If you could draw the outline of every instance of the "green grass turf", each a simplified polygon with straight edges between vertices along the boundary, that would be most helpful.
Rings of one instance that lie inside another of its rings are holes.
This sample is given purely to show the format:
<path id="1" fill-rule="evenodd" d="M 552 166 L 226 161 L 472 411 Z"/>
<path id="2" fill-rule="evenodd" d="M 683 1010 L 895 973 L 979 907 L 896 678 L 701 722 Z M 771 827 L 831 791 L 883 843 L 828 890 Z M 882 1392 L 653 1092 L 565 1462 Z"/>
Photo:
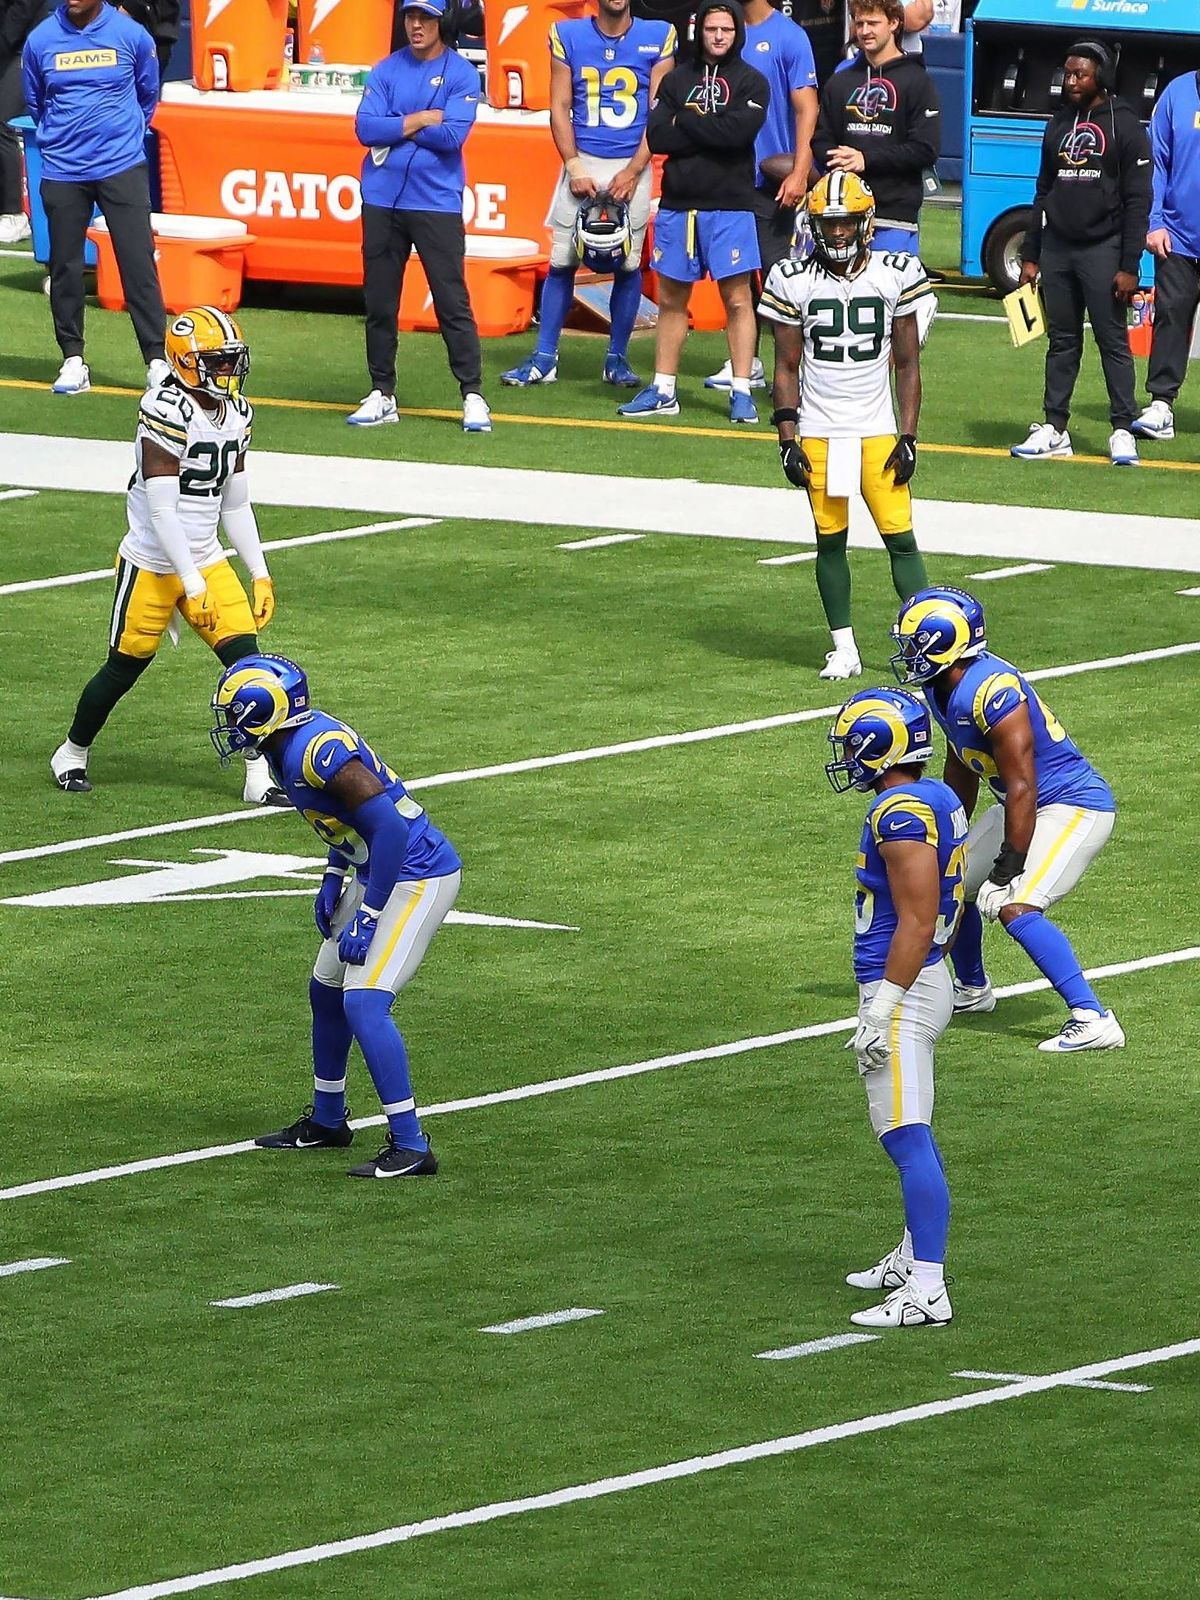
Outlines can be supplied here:
<path id="1" fill-rule="evenodd" d="M 1177 965 L 1107 981 L 1130 1038 L 1127 1050 L 1057 1063 L 1032 1048 L 1061 1020 L 1054 997 L 1027 995 L 949 1031 L 940 1054 L 938 1128 L 954 1191 L 952 1327 L 787 1363 L 755 1362 L 754 1352 L 847 1330 L 846 1269 L 872 1261 L 897 1232 L 895 1177 L 870 1137 L 858 1079 L 837 1035 L 430 1120 L 444 1173 L 425 1185 L 348 1184 L 344 1157 L 243 1155 L 0 1204 L 4 1260 L 65 1255 L 72 1266 L 0 1281 L 8 1362 L 0 1593 L 68 1600 L 968 1391 L 955 1369 L 1046 1372 L 1196 1336 L 1190 1257 L 1196 1187 L 1193 967 Z M 863 803 L 828 791 L 824 719 L 786 729 L 418 791 L 465 856 L 461 909 L 579 925 L 575 934 L 448 926 L 398 1007 L 425 1104 L 846 1017 L 851 874 Z M 934 1597 L 1182 1595 L 1196 1362 L 1134 1372 L 1150 1395 L 1060 1391 L 670 1485 L 256 1579 L 223 1591 L 250 1600 L 597 1595 L 869 1597 L 899 1581 Z M 280 611 L 266 641 L 305 660 L 320 702 L 354 722 L 408 778 L 831 704 L 810 567 L 758 568 L 755 545 L 659 537 L 582 555 L 557 551 L 553 529 L 447 520 L 433 527 L 277 554 Z M 303 898 L 56 910 L 0 906 L 7 1184 L 247 1137 L 294 1115 L 308 1095 L 306 978 L 316 936 Z M 7 660 L 24 665 L 6 729 L 5 849 L 236 809 L 238 776 L 217 766 L 205 738 L 212 663 L 189 637 L 144 678 L 96 745 L 92 797 L 56 796 L 44 763 L 103 644 L 110 590 L 105 582 L 0 598 Z M 1164 731 L 1189 725 L 1200 670 L 1189 657 L 1054 680 L 1044 696 L 1113 782 L 1122 808 L 1113 842 L 1060 915 L 1087 965 L 1134 959 L 1195 943 L 1190 790 L 1166 777 Z M 1030 668 L 1179 643 L 1198 631 L 1182 575 L 1071 566 L 989 592 L 992 644 Z M 136 871 L 114 860 L 187 861 L 194 849 L 321 853 L 298 818 L 269 816 L 0 867 L 0 893 L 9 897 Z M 5 510 L 5 580 L 106 565 L 122 523 L 119 496 L 45 494 Z M 867 551 L 851 557 L 868 673 L 883 680 L 893 597 L 883 560 Z M 304 1280 L 339 1283 L 339 1292 L 243 1312 L 212 1309 L 208 1300 Z M 480 1334 L 483 1324 L 567 1306 L 598 1306 L 604 1317 L 509 1339 Z M 265 509 L 266 537 L 353 525 L 351 515 Z M 986 948 L 998 983 L 1032 976 L 1020 952 L 995 931 Z M 368 1115 L 376 1100 L 356 1059 L 351 1104 Z M 942 557 L 932 574 L 958 582 L 979 563 Z"/>

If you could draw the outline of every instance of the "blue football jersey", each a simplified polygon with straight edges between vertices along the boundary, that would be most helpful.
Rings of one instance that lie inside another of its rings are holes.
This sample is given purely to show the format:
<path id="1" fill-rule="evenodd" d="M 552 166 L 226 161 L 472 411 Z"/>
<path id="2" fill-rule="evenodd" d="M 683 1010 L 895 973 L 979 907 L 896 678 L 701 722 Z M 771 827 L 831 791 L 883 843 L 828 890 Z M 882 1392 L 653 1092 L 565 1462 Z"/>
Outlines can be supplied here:
<path id="1" fill-rule="evenodd" d="M 969 662 L 962 678 L 943 700 L 934 685 L 928 686 L 926 696 L 930 710 L 963 765 L 987 781 L 997 799 L 1003 801 L 1005 793 L 993 755 L 991 730 L 1021 703 L 1027 704 L 1034 740 L 1034 761 L 1039 806 L 1064 803 L 1099 811 L 1116 811 L 1115 801 L 1110 786 L 1083 755 L 1025 677 L 1008 662 L 986 650 Z"/>
<path id="2" fill-rule="evenodd" d="M 854 977 L 859 984 L 882 980 L 888 952 L 898 920 L 880 845 L 894 840 L 926 843 L 936 850 L 940 880 L 939 913 L 932 943 L 924 965 L 929 966 L 939 962 L 955 930 L 963 901 L 967 818 L 958 796 L 942 781 L 927 777 L 887 789 L 874 801 L 866 816 L 856 864 L 855 932 L 853 950 Z"/>
<path id="3" fill-rule="evenodd" d="M 767 117 L 755 140 L 756 186 L 770 187 L 773 195 L 779 180 L 766 179 L 760 165 L 767 157 L 795 152 L 795 116 L 790 97 L 793 90 L 818 88 L 812 48 L 803 27 L 780 12 L 772 11 L 761 23 L 746 25 L 742 59 L 767 79 L 770 89 Z"/>
<path id="4" fill-rule="evenodd" d="M 311 825 L 328 850 L 340 853 L 364 881 L 368 877 L 368 846 L 354 828 L 350 812 L 328 793 L 328 782 L 351 760 L 360 760 L 382 783 L 384 790 L 408 825 L 407 847 L 400 878 L 410 880 L 447 875 L 461 868 L 461 862 L 452 845 L 429 820 L 422 806 L 408 794 L 402 781 L 353 729 L 322 712 L 314 711 L 310 721 L 286 732 L 287 738 L 281 752 L 267 758 L 274 776 L 296 809 Z"/>
<path id="5" fill-rule="evenodd" d="M 649 80 L 657 63 L 673 58 L 677 47 L 676 31 L 672 23 L 635 18 L 620 38 L 602 35 L 593 17 L 555 22 L 548 31 L 552 58 L 566 64 L 571 72 L 573 95 L 572 115 L 574 136 L 579 153 L 600 157 L 626 159 L 633 156 L 642 140 L 649 112 Z"/>

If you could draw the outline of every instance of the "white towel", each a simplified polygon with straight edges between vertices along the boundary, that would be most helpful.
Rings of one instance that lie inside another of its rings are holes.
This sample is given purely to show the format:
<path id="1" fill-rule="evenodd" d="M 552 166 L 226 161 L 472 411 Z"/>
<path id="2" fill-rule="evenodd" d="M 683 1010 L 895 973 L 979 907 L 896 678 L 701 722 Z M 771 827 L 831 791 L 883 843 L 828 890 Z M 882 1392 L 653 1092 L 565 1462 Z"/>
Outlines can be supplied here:
<path id="1" fill-rule="evenodd" d="M 826 495 L 837 498 L 845 498 L 858 492 L 861 484 L 861 452 L 862 440 L 858 437 L 841 437 L 828 438 L 828 448 L 826 478 Z"/>

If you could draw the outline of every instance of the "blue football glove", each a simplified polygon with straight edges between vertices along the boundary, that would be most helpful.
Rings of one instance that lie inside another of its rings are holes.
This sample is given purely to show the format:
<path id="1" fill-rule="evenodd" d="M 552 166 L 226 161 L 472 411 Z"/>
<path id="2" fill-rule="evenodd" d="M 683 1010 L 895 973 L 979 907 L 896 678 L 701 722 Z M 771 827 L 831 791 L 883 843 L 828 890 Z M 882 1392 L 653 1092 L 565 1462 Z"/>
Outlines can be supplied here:
<path id="1" fill-rule="evenodd" d="M 378 925 L 378 915 L 362 906 L 341 933 L 338 942 L 339 957 L 345 962 L 354 965 L 363 964 Z"/>
<path id="2" fill-rule="evenodd" d="M 344 873 L 335 871 L 327 871 L 323 878 L 314 903 L 314 916 L 317 928 L 324 939 L 332 938 L 332 925 L 344 886 Z"/>

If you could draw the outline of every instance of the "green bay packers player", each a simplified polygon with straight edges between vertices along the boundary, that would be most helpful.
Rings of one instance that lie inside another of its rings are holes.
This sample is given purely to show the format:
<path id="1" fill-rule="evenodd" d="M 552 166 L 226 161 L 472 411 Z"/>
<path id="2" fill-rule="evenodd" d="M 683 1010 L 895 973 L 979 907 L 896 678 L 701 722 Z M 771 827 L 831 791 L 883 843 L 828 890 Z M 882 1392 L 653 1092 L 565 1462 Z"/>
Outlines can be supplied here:
<path id="1" fill-rule="evenodd" d="M 69 733 L 50 759 L 57 786 L 71 794 L 91 791 L 88 763 L 92 745 L 113 709 L 151 663 L 178 612 L 226 666 L 258 650 L 257 632 L 269 623 L 275 610 L 274 592 L 249 495 L 245 466 L 254 413 L 240 392 L 251 365 L 248 349 L 237 322 L 214 307 L 196 307 L 174 319 L 164 339 L 171 376 L 142 396 L 135 442 L 135 470 L 127 494 L 128 530 L 119 547 L 107 659 L 81 692 Z M 260 756 L 247 759 L 243 797 L 252 803 L 286 804 Z M 249 572 L 254 596 L 251 604 L 220 543 L 219 524 Z"/>
<path id="2" fill-rule="evenodd" d="M 834 645 L 819 675 L 827 680 L 858 677 L 862 669 L 851 620 L 851 579 L 847 551 L 850 494 L 860 490 L 887 549 L 895 588 L 902 601 L 927 584 L 925 568 L 914 538 L 910 484 L 917 462 L 916 436 L 921 399 L 920 343 L 937 307 L 932 288 L 917 256 L 873 252 L 874 201 L 870 189 L 852 173 L 834 172 L 821 179 L 809 194 L 806 211 L 814 246 L 810 257 L 777 263 L 764 286 L 758 315 L 774 323 L 776 356 L 774 400 L 782 469 L 790 483 L 807 491 L 817 530 L 816 581 Z M 898 437 L 890 381 L 893 362 L 900 423 Z"/>

